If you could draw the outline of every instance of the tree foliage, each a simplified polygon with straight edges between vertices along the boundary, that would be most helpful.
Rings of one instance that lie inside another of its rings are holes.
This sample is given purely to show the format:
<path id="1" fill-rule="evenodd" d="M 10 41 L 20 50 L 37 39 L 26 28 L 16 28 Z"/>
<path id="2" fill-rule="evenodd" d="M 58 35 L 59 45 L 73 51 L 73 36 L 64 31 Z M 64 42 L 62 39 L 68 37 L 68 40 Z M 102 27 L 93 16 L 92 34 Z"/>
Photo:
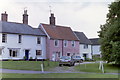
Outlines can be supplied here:
<path id="1" fill-rule="evenodd" d="M 120 1 L 118 2 L 114 2 L 109 5 L 109 13 L 107 15 L 107 19 L 105 24 L 100 26 L 101 30 L 102 31 L 99 31 L 100 42 L 101 46 L 101 52 L 103 60 L 105 60 L 109 62 L 111 62 L 115 61 L 116 64 L 120 64 Z"/>

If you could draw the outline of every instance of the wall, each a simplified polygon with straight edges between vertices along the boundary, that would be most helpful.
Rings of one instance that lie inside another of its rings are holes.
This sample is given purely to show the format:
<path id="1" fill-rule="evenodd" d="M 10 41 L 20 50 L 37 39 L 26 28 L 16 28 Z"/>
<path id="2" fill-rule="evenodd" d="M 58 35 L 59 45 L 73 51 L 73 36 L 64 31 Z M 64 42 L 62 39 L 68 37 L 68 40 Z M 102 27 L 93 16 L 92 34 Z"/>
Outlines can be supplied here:
<path id="1" fill-rule="evenodd" d="M 18 43 L 18 35 L 14 34 L 7 34 L 7 43 L 2 43 L 2 35 L 0 32 L 0 45 L 6 47 L 4 49 L 4 53 L 2 53 L 3 60 L 4 59 L 10 59 L 9 53 L 9 49 L 7 48 L 20 48 L 20 51 L 18 57 L 11 58 L 14 59 L 23 59 L 23 58 L 25 55 L 25 49 L 29 49 L 30 50 L 29 55 L 29 59 L 31 57 L 35 58 L 36 56 L 36 50 L 42 50 L 42 56 L 39 56 L 38 59 L 44 58 L 45 60 L 46 58 L 46 37 L 42 36 L 44 37 L 41 37 L 41 44 L 38 45 L 37 42 L 37 36 L 27 35 L 22 35 L 22 43 Z"/>
<path id="2" fill-rule="evenodd" d="M 70 53 L 71 56 L 73 55 L 73 53 L 76 53 L 76 55 L 79 55 L 79 41 L 75 41 L 75 47 L 72 47 L 72 45 L 71 45 L 71 41 L 68 41 L 68 44 L 67 47 L 64 47 L 63 40 L 59 40 L 59 45 L 57 46 L 54 45 L 54 40 L 50 39 L 47 38 L 47 54 L 48 56 L 47 56 L 51 61 L 53 56 L 53 53 L 55 53 L 55 52 L 60 52 L 61 53 L 61 56 L 63 55 L 63 56 L 67 56 L 67 53 Z M 59 58 L 57 60 L 59 60 Z M 62 44 L 63 44 L 63 45 Z M 63 47 L 62 46 L 63 46 Z M 63 52 L 63 53 L 62 53 Z"/>
<path id="3" fill-rule="evenodd" d="M 95 55 L 100 55 L 101 51 L 100 50 L 100 45 L 92 45 L 92 54 Z"/>
<path id="4" fill-rule="evenodd" d="M 84 44 L 80 44 L 79 46 L 80 50 L 80 56 L 84 57 L 83 56 L 83 54 L 87 54 L 88 56 L 86 57 L 92 59 L 92 57 L 91 52 L 92 54 L 91 49 L 91 44 L 90 46 L 89 44 L 87 49 L 84 49 Z"/>

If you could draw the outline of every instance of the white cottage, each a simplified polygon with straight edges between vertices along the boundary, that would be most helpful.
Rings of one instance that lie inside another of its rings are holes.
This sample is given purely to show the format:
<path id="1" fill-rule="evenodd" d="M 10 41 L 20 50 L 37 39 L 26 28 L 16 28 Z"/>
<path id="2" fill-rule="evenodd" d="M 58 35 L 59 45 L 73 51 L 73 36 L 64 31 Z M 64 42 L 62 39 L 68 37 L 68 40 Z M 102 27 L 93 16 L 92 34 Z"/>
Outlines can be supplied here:
<path id="1" fill-rule="evenodd" d="M 92 39 L 88 39 L 91 41 L 92 45 L 92 55 L 96 55 L 100 56 L 101 53 L 100 48 L 99 38 L 90 38 Z"/>
<path id="2" fill-rule="evenodd" d="M 32 28 L 32 27 L 28 25 L 28 19 L 27 10 L 25 10 L 23 16 L 23 23 L 7 22 L 7 16 L 6 12 L 2 14 L 0 24 L 0 48 L 1 46 L 0 51 L 0 58 L 3 60 L 10 59 L 19 60 L 25 58 L 27 59 L 25 60 L 34 59 L 46 59 L 46 36 L 40 29 L 36 28 Z"/>
<path id="3" fill-rule="evenodd" d="M 80 49 L 79 53 L 80 51 L 80 56 L 82 56 L 86 58 L 92 59 L 92 53 L 91 49 L 92 45 L 91 47 L 91 41 L 87 38 L 83 32 L 76 32 L 75 30 L 74 34 L 75 33 L 79 40 L 79 49 L 80 47 L 79 51 Z"/>

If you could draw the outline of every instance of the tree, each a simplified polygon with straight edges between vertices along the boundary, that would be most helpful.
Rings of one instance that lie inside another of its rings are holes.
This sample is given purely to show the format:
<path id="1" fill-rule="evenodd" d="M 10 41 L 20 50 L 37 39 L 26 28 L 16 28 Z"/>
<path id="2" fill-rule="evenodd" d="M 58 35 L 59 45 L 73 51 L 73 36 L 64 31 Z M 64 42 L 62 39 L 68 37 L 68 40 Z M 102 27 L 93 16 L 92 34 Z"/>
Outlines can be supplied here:
<path id="1" fill-rule="evenodd" d="M 97 32 L 99 33 L 101 48 L 101 52 L 103 60 L 105 60 L 109 62 L 107 63 L 112 62 L 114 61 L 116 64 L 120 64 L 120 1 L 116 2 L 114 2 L 109 5 L 109 13 L 107 15 L 107 19 L 105 24 L 100 26 L 101 30 L 102 31 Z"/>

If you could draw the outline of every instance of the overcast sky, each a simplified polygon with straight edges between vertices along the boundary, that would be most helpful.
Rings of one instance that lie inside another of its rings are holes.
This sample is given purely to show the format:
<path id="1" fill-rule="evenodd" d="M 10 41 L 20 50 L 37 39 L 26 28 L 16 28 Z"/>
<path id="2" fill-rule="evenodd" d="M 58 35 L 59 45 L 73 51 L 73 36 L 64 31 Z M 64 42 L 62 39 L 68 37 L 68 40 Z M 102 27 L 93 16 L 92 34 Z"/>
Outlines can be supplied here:
<path id="1" fill-rule="evenodd" d="M 88 38 L 94 38 L 98 37 L 98 35 L 97 31 L 101 30 L 100 29 L 100 25 L 105 23 L 106 19 L 106 15 L 108 12 L 108 4 L 109 4 L 115 0 L 0 0 L 0 13 L 7 11 L 8 15 L 8 21 L 13 22 L 17 22 L 21 23 L 22 21 L 22 15 L 25 7 L 28 11 L 29 19 L 29 25 L 30 25 L 37 28 L 40 23 L 49 23 L 50 10 L 49 6 L 51 6 L 51 9 L 54 14 L 56 18 L 56 23 L 57 25 L 61 25 L 70 27 L 75 31 L 77 31 L 84 32 Z"/>

